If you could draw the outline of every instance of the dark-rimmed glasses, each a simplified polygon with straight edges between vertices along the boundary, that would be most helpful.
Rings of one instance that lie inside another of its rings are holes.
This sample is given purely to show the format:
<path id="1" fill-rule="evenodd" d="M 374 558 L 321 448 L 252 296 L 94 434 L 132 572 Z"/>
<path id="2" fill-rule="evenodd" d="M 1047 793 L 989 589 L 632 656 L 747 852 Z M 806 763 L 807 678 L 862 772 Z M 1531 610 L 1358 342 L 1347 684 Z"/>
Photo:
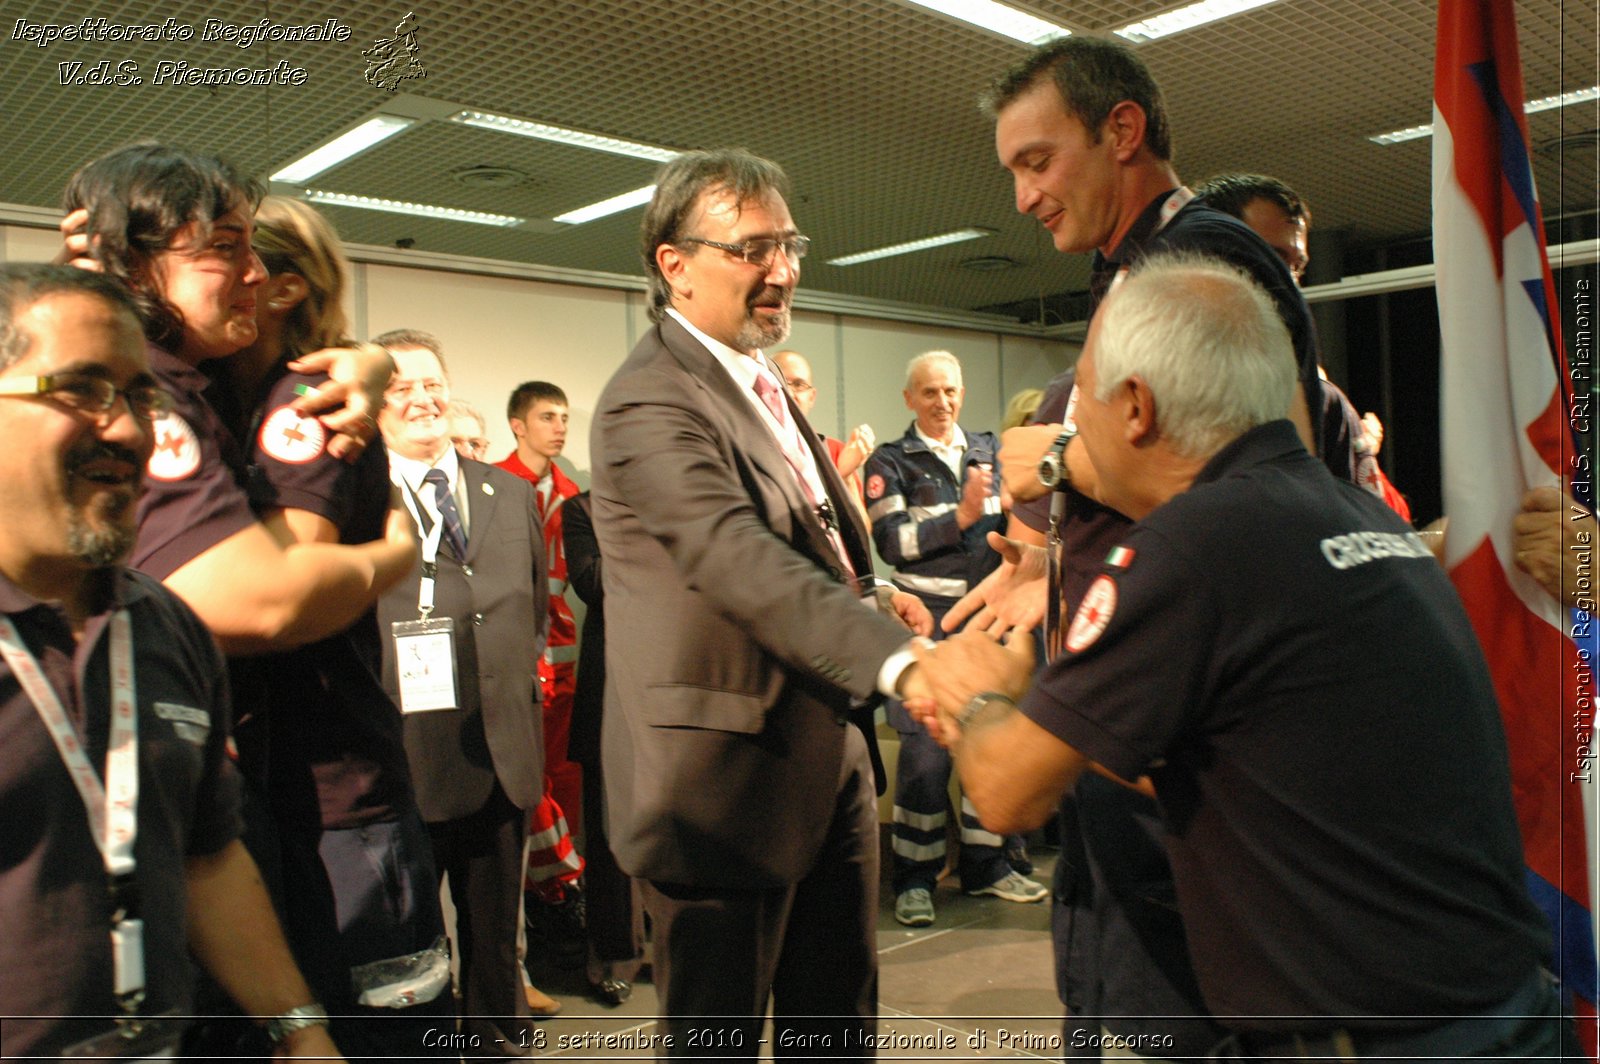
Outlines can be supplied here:
<path id="1" fill-rule="evenodd" d="M 173 410 L 174 400 L 171 394 L 154 383 L 137 384 L 125 389 L 118 389 L 109 379 L 89 374 L 66 372 L 39 376 L 0 378 L 0 396 L 50 396 L 67 407 L 91 413 L 105 413 L 112 409 L 119 395 L 124 397 L 133 416 L 148 422 L 163 419 Z"/>
<path id="2" fill-rule="evenodd" d="M 781 238 L 754 238 L 735 244 L 700 238 L 685 238 L 680 242 L 699 244 L 714 247 L 738 256 L 748 263 L 764 269 L 769 268 L 780 247 L 791 262 L 797 262 L 805 257 L 809 249 L 810 238 L 799 235 Z"/>

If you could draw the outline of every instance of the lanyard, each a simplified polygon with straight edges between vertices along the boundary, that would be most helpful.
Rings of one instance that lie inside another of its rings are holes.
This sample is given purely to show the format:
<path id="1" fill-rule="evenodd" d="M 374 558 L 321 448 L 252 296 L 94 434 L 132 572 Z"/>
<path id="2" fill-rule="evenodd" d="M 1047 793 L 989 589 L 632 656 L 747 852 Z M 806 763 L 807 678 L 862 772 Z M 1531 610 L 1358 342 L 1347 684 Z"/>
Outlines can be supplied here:
<path id="1" fill-rule="evenodd" d="M 1162 204 L 1156 224 L 1145 239 L 1148 240 L 1159 234 L 1188 203 L 1195 198 L 1195 193 L 1189 188 L 1180 186 Z M 1107 297 L 1120 285 L 1131 269 L 1131 264 L 1125 264 L 1119 268 L 1106 292 Z"/>
<path id="2" fill-rule="evenodd" d="M 114 901 L 111 931 L 115 992 L 124 1011 L 132 1014 L 142 1000 L 144 987 L 142 921 L 136 916 L 133 884 L 138 788 L 138 728 L 134 680 L 131 626 L 128 610 L 120 610 L 110 617 L 110 663 L 111 717 L 104 784 L 92 765 L 80 739 L 58 697 L 10 619 L 0 615 L 0 653 L 32 701 L 84 803 L 92 836 L 103 858 Z"/>
<path id="3" fill-rule="evenodd" d="M 437 557 L 443 529 L 443 517 L 413 489 L 397 470 L 391 479 L 406 490 L 403 499 L 419 530 L 428 525 L 424 515 L 431 523 L 424 534 L 421 545 L 421 577 L 419 581 L 419 597 L 418 606 L 419 616 L 424 620 L 428 619 L 434 608 L 434 587 L 437 570 Z"/>

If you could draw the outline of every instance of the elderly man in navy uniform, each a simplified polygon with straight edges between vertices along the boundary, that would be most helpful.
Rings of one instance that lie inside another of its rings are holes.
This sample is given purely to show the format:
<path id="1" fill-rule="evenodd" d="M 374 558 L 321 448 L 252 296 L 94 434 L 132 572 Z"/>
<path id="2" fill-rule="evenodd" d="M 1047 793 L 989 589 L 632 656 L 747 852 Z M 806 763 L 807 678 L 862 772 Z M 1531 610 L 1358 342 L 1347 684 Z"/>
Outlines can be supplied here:
<path id="1" fill-rule="evenodd" d="M 937 622 L 959 598 L 1000 563 L 985 537 L 1002 527 L 999 482 L 993 471 L 997 441 L 993 433 L 965 431 L 958 421 L 965 396 L 960 361 L 948 351 L 928 351 L 909 361 L 903 400 L 916 417 L 901 438 L 882 443 L 867 461 L 865 489 L 873 539 L 880 556 L 894 568 L 893 583 L 921 599 Z M 950 759 L 893 699 L 887 706 L 887 720 L 901 734 L 895 785 L 892 846 L 896 920 L 909 927 L 934 923 L 933 891 L 945 863 Z M 960 813 L 960 879 L 965 892 L 1024 903 L 1042 901 L 1049 892 L 1010 863 L 1025 860 L 1022 839 L 1005 840 L 984 828 L 964 799 Z"/>
<path id="2" fill-rule="evenodd" d="M 945 641 L 925 665 L 939 705 L 933 724 L 953 750 L 962 781 L 987 824 L 1004 831 L 1042 821 L 1091 764 L 1156 795 L 1203 1001 L 1233 1031 L 1221 1054 L 1255 1059 L 1552 1056 L 1559 1051 L 1559 1003 L 1540 968 L 1551 942 L 1527 895 L 1500 715 L 1487 669 L 1458 597 L 1420 538 L 1376 497 L 1335 479 L 1304 447 L 1286 418 L 1295 381 L 1289 336 L 1268 297 L 1243 274 L 1214 260 L 1152 257 L 1113 294 L 1093 324 L 1078 370 L 1077 436 L 1065 443 L 1066 470 L 1079 490 L 1135 521 L 1099 568 L 1066 632 L 1064 651 L 1031 688 L 1032 643 L 1015 637 L 1004 648 L 976 631 Z M 1157 1023 L 1124 1048 L 1162 1057 L 1174 1044 Z"/>

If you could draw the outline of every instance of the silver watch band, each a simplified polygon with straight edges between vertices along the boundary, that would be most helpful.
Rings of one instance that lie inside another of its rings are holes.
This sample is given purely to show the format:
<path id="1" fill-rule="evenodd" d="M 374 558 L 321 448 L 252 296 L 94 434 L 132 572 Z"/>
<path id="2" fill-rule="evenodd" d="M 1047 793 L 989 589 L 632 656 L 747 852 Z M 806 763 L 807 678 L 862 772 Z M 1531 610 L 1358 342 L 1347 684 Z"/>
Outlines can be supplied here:
<path id="1" fill-rule="evenodd" d="M 295 1007 L 268 1020 L 265 1029 L 268 1038 L 275 1046 L 296 1031 L 315 1026 L 326 1026 L 329 1022 L 329 1016 L 325 1008 L 320 1004 L 312 1003 Z"/>

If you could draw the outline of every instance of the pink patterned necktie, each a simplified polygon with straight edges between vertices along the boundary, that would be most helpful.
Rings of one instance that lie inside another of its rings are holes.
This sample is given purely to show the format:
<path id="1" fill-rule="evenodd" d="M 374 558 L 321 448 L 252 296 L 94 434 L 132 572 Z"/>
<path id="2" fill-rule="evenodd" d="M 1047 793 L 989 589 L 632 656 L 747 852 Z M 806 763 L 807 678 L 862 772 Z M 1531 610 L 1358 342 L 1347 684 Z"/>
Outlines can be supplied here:
<path id="1" fill-rule="evenodd" d="M 763 374 L 758 374 L 755 380 L 754 389 L 767 406 L 780 426 L 786 425 L 785 413 L 786 409 L 783 399 L 777 386 Z"/>

